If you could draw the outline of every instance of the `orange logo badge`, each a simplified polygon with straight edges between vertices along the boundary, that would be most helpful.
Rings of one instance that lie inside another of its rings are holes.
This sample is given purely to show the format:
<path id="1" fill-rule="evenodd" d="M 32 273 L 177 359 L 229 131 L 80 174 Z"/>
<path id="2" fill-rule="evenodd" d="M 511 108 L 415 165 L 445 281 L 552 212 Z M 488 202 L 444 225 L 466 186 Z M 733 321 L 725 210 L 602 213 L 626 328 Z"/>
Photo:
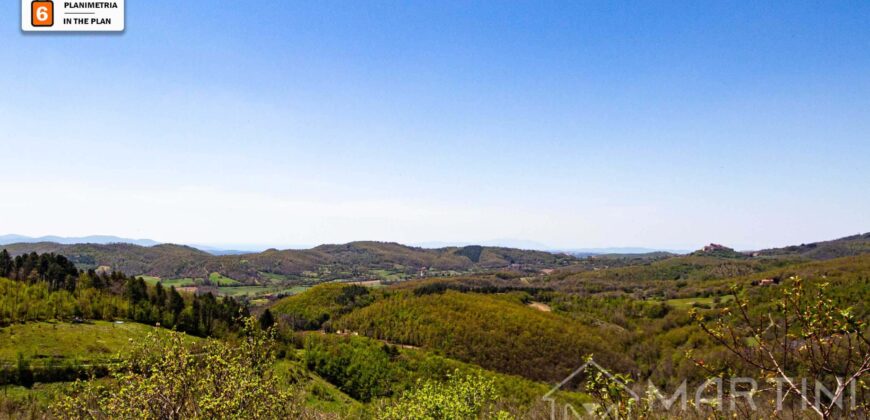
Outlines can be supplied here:
<path id="1" fill-rule="evenodd" d="M 54 21 L 53 1 L 50 0 L 46 1 L 36 0 L 31 3 L 32 26 L 37 27 L 49 27 L 53 25 Z"/>

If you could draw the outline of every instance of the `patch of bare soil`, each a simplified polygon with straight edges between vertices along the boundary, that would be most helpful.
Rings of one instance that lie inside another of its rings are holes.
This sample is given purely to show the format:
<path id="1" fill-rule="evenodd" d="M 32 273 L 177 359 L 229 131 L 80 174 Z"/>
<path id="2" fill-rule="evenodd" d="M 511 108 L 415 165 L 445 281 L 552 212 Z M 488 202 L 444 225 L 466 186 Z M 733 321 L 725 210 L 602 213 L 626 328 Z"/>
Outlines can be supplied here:
<path id="1" fill-rule="evenodd" d="M 550 306 L 546 304 L 539 302 L 530 302 L 528 306 L 537 310 L 545 312 L 551 312 L 552 310 Z"/>

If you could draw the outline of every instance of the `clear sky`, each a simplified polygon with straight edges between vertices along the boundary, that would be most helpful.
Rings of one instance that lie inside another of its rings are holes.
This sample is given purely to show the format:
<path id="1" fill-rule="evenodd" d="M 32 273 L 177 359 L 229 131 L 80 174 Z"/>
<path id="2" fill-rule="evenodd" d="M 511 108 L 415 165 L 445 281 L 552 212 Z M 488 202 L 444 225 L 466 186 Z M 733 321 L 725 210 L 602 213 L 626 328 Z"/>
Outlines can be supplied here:
<path id="1" fill-rule="evenodd" d="M 713 241 L 745 249 L 829 239 L 870 230 L 870 2 L 590 2 L 402 1 L 222 2 L 127 0 L 126 31 L 123 35 L 24 35 L 20 30 L 19 1 L 0 1 L 0 233 L 73 235 L 104 234 L 197 244 L 290 246 L 368 239 L 404 242 L 473 242 L 505 238 L 529 240 L 560 248 L 635 246 L 692 249 Z"/>

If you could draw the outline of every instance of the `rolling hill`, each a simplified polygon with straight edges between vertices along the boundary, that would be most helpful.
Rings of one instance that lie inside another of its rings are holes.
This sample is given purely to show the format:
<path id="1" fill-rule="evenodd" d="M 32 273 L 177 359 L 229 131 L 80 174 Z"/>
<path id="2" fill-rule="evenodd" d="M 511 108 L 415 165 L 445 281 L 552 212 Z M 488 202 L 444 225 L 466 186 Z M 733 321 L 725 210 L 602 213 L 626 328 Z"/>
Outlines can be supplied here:
<path id="1" fill-rule="evenodd" d="M 158 272 L 161 277 L 186 277 L 193 267 L 198 267 L 206 263 L 213 255 L 190 247 L 167 244 L 156 245 L 147 247 L 128 243 L 100 244 L 79 244 L 67 245 L 49 242 L 38 243 L 24 243 L 5 245 L 0 248 L 7 249 L 10 254 L 14 256 L 33 252 L 40 253 L 53 253 L 63 255 L 72 261 L 80 268 L 86 269 L 107 266 L 115 270 L 134 275 L 151 275 Z"/>
<path id="2" fill-rule="evenodd" d="M 137 239 L 125 238 L 108 235 L 92 235 L 81 237 L 72 237 L 50 236 L 32 237 L 14 234 L 9 234 L 5 235 L 0 235 L 0 244 L 28 243 L 51 242 L 62 244 L 98 244 L 129 243 L 144 246 L 151 246 L 158 245 L 159 242 L 149 239 Z"/>
<path id="3" fill-rule="evenodd" d="M 799 260 L 822 260 L 870 253 L 870 232 L 834 240 L 765 250 L 750 253 L 738 252 L 722 246 L 712 245 L 688 255 L 660 253 L 632 256 L 579 258 L 564 254 L 501 247 L 471 246 L 430 249 L 385 242 L 367 241 L 322 245 L 306 250 L 284 250 L 270 249 L 263 252 L 233 255 L 215 255 L 189 246 L 166 244 L 147 246 L 125 243 L 95 244 L 62 244 L 51 242 L 29 242 L 1 246 L 14 255 L 34 252 L 43 253 L 50 252 L 66 256 L 81 268 L 93 268 L 104 266 L 132 275 L 147 275 L 164 279 L 185 278 L 207 278 L 214 273 L 248 284 L 268 284 L 287 281 L 311 284 L 334 280 L 369 279 L 390 280 L 507 269 L 532 273 L 545 269 L 568 268 L 552 275 L 553 285 L 569 286 L 579 284 L 594 285 L 605 280 L 613 286 L 612 280 L 647 281 L 665 280 L 670 281 L 704 280 L 749 274 Z M 599 287 L 582 289 L 602 291 Z"/>
<path id="4" fill-rule="evenodd" d="M 537 271 L 541 269 L 566 266 L 576 262 L 576 258 L 561 254 L 507 248 L 474 246 L 427 249 L 407 246 L 395 243 L 371 242 L 356 242 L 339 245 L 323 245 L 307 250 L 279 250 L 271 249 L 258 253 L 216 256 L 189 246 L 163 244 L 147 247 L 130 244 L 79 244 L 69 245 L 47 242 L 34 243 L 21 243 L 2 246 L 14 256 L 32 252 L 62 254 L 82 268 L 95 268 L 104 265 L 131 275 L 145 275 L 163 278 L 206 278 L 215 273 L 247 283 L 267 283 L 273 280 L 289 280 L 305 278 L 317 282 L 339 279 L 356 279 L 377 278 L 387 272 L 413 276 L 443 272 L 457 272 L 513 268 L 517 270 Z"/>
<path id="5" fill-rule="evenodd" d="M 827 241 L 817 242 L 763 250 L 756 253 L 760 256 L 799 256 L 805 258 L 817 260 L 824 260 L 870 253 L 870 232 Z"/>
<path id="6" fill-rule="evenodd" d="M 392 343 L 428 349 L 438 354 L 498 371 L 540 381 L 558 381 L 582 363 L 583 355 L 594 354 L 598 360 L 623 370 L 632 370 L 636 366 L 616 349 L 629 336 L 619 328 L 596 328 L 581 324 L 565 316 L 534 309 L 520 301 L 520 296 L 508 294 L 496 295 L 458 292 L 453 290 L 431 293 L 393 288 L 386 294 L 366 291 L 358 286 L 328 284 L 318 286 L 302 294 L 286 298 L 276 303 L 271 309 L 281 319 L 320 321 L 309 326 L 354 333 Z"/>

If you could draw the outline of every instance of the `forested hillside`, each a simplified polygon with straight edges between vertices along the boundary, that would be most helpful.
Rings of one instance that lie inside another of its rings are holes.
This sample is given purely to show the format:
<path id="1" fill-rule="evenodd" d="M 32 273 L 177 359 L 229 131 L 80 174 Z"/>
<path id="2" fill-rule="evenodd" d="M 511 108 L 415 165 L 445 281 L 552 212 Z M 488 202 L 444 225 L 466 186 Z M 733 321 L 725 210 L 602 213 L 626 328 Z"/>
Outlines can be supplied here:
<path id="1" fill-rule="evenodd" d="M 609 366 L 618 366 L 620 371 L 634 371 L 634 363 L 619 353 L 618 349 L 627 336 L 621 328 L 593 328 L 576 323 L 561 315 L 537 310 L 509 297 L 447 291 L 417 296 L 412 293 L 398 293 L 356 310 L 332 323 L 331 327 L 393 342 L 432 349 L 443 355 L 479 365 L 489 369 L 522 376 L 535 380 L 554 382 L 568 375 L 576 368 L 583 355 L 593 354 Z"/>
<path id="2" fill-rule="evenodd" d="M 162 244 L 149 247 L 123 243 L 101 245 L 97 244 L 83 244 L 65 245 L 47 242 L 39 243 L 21 243 L 0 246 L 0 249 L 6 249 L 13 256 L 31 253 L 52 253 L 65 256 L 82 269 L 95 269 L 101 266 L 108 267 L 112 270 L 131 275 L 145 275 L 151 273 L 161 273 L 168 278 L 183 277 L 185 273 L 196 267 L 200 267 L 214 257 L 209 254 L 191 247 L 167 244 Z"/>

